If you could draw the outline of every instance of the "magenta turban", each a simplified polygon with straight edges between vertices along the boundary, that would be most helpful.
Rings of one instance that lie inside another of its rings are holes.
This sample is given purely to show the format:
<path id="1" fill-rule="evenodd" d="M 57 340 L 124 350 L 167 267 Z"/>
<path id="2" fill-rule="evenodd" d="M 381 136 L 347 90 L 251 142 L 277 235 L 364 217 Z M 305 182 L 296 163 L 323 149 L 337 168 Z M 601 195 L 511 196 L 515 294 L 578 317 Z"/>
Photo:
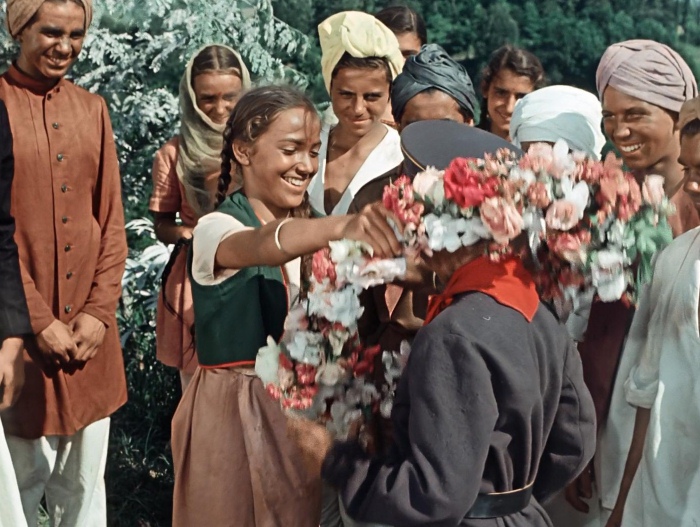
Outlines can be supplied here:
<path id="1" fill-rule="evenodd" d="M 650 40 L 629 40 L 609 46 L 601 58 L 596 74 L 596 83 L 599 96 L 602 102 L 604 91 L 609 85 L 625 94 L 674 112 L 679 112 L 684 102 L 697 96 L 698 92 L 697 84 L 693 74 L 688 65 L 678 53 L 666 45 Z"/>

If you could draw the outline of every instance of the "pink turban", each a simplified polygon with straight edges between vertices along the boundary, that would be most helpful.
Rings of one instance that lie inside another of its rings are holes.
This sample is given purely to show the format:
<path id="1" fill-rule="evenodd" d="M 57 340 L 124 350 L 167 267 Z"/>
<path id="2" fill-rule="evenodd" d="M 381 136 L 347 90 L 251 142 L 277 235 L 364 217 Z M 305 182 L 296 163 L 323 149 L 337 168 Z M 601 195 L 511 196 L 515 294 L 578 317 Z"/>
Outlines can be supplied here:
<path id="1" fill-rule="evenodd" d="M 681 130 L 689 123 L 695 120 L 700 120 L 700 97 L 696 97 L 696 98 L 686 101 L 681 109 L 679 118 L 678 127 Z"/>
<path id="2" fill-rule="evenodd" d="M 37 12 L 45 0 L 7 0 L 6 11 L 7 14 L 6 19 L 10 35 L 15 38 Z M 80 0 L 85 10 L 85 30 L 87 30 L 92 20 L 93 11 L 92 4 L 92 0 Z"/>
<path id="3" fill-rule="evenodd" d="M 697 96 L 698 92 L 697 84 L 693 74 L 688 65 L 678 53 L 666 45 L 650 40 L 630 40 L 609 46 L 601 58 L 596 74 L 596 83 L 599 96 L 602 102 L 604 91 L 609 85 L 625 94 L 674 112 L 679 112 L 684 102 Z"/>

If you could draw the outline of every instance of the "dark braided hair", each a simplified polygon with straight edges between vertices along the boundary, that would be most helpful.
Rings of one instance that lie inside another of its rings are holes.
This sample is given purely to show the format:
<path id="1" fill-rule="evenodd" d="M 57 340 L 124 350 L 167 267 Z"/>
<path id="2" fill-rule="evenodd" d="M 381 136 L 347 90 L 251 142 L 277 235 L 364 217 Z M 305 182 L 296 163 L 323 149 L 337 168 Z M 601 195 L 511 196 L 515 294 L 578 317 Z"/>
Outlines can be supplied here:
<path id="1" fill-rule="evenodd" d="M 535 91 L 544 86 L 546 82 L 544 70 L 540 61 L 532 52 L 507 44 L 494 51 L 491 55 L 489 61 L 482 71 L 481 77 L 482 105 L 481 103 L 482 113 L 479 128 L 490 131 L 491 121 L 488 111 L 486 95 L 493 80 L 503 69 L 507 69 L 519 76 L 525 76 L 529 78 Z"/>
<path id="2" fill-rule="evenodd" d="M 238 139 L 250 143 L 254 142 L 267 131 L 272 123 L 280 113 L 291 109 L 302 108 L 313 115 L 317 116 L 316 110 L 312 102 L 303 94 L 294 88 L 286 86 L 266 86 L 256 88 L 248 92 L 239 100 L 227 122 L 224 133 L 224 144 L 221 156 L 222 161 L 216 197 L 218 206 L 225 200 L 233 178 L 232 174 L 241 177 L 240 167 L 233 153 L 233 140 Z M 308 193 L 305 193 L 302 203 L 291 211 L 291 216 L 297 218 L 308 218 L 312 216 Z M 302 279 L 306 285 L 311 274 L 311 267 L 312 255 L 302 257 Z"/>

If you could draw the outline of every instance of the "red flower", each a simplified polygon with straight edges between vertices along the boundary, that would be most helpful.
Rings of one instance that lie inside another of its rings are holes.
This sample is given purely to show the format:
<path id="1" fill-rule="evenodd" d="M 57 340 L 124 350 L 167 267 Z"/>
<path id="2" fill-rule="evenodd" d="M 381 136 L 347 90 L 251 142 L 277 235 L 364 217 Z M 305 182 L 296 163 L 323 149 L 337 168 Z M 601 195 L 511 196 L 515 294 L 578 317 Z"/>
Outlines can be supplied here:
<path id="1" fill-rule="evenodd" d="M 497 196 L 499 181 L 497 177 L 487 176 L 480 170 L 473 168 L 476 162 L 474 159 L 456 158 L 450 165 L 445 172 L 444 179 L 445 197 L 454 202 L 461 208 L 479 207 L 486 198 Z"/>
<path id="2" fill-rule="evenodd" d="M 280 353 L 279 356 L 279 366 L 285 369 L 285 370 L 294 371 L 294 365 L 290 358 L 285 355 L 284 353 Z"/>

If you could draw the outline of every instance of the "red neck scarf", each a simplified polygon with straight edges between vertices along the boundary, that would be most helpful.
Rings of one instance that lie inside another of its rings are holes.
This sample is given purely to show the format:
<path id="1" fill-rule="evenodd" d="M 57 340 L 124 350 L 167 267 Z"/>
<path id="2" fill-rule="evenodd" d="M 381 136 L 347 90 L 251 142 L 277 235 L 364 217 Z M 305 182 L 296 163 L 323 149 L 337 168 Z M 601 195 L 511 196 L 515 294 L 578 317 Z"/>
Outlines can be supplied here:
<path id="1" fill-rule="evenodd" d="M 533 319 L 539 305 L 539 298 L 532 275 L 526 270 L 519 257 L 511 257 L 501 262 L 492 262 L 488 256 L 482 256 L 464 265 L 455 271 L 442 294 L 431 296 L 429 303 L 425 324 L 430 323 L 435 317 L 452 303 L 455 296 L 459 294 L 471 291 L 481 292 L 490 296 L 499 303 L 520 312 L 530 323 Z"/>

